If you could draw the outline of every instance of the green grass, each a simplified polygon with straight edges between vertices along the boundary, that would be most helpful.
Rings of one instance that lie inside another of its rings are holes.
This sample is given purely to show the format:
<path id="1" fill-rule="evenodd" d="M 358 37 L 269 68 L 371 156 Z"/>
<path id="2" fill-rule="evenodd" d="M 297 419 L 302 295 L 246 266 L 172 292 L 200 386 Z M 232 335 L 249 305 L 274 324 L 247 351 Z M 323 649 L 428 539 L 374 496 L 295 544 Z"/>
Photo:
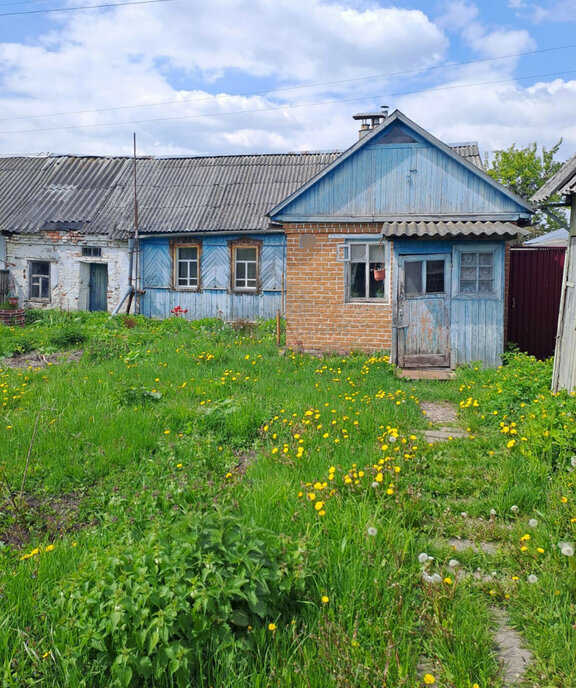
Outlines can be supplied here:
<path id="1" fill-rule="evenodd" d="M 557 543 L 576 541 L 576 496 L 571 458 L 576 452 L 576 397 L 548 392 L 551 366 L 522 355 L 511 355 L 501 369 L 462 368 L 453 382 L 397 380 L 384 354 L 314 357 L 275 349 L 272 323 L 236 330 L 216 320 L 191 323 L 175 318 L 162 322 L 98 315 L 30 312 L 25 330 L 0 328 L 0 353 L 39 351 L 48 356 L 82 346 L 82 359 L 38 368 L 0 367 L 2 513 L 0 517 L 0 676 L 5 686 L 317 686 L 422 686 L 427 673 L 443 688 L 497 688 L 504 684 L 494 649 L 491 608 L 500 607 L 521 630 L 535 658 L 525 680 L 544 686 L 576 686 L 574 608 L 576 601 L 575 557 L 562 554 Z M 418 404 L 423 401 L 449 401 L 459 408 L 460 423 L 471 437 L 428 446 L 421 435 L 428 424 Z M 495 555 L 469 549 L 455 553 L 447 540 L 464 538 L 497 546 Z M 434 558 L 419 562 L 422 552 Z"/>

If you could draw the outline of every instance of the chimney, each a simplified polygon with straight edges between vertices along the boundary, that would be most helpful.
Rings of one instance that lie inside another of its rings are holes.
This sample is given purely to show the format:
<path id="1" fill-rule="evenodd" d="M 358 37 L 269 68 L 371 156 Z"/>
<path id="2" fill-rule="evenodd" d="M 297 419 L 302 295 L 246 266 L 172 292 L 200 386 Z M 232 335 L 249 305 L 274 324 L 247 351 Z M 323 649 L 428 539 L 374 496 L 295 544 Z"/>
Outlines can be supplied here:
<path id="1" fill-rule="evenodd" d="M 358 113 L 352 116 L 354 120 L 361 120 L 361 123 L 359 133 L 359 138 L 362 138 L 379 125 L 388 117 L 388 106 L 383 105 L 380 112 L 374 113 Z"/>

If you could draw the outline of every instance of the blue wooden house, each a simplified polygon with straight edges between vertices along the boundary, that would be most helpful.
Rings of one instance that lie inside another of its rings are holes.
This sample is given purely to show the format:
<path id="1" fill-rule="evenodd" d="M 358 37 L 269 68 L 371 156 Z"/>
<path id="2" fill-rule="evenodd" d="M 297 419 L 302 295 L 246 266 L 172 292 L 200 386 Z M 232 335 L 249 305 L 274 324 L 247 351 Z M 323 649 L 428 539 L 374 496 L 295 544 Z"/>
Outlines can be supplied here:
<path id="1" fill-rule="evenodd" d="M 186 310 L 188 318 L 220 317 L 229 321 L 273 318 L 283 307 L 286 254 L 285 236 L 280 225 L 271 223 L 266 212 L 338 157 L 339 153 L 295 153 L 283 154 L 154 159 L 138 161 L 138 196 L 141 267 L 139 283 L 145 293 L 140 300 L 140 310 L 145 316 L 164 318 L 177 306 Z"/>
<path id="2" fill-rule="evenodd" d="M 508 250 L 509 242 L 531 218 L 532 207 L 504 188 L 458 152 L 467 146 L 447 146 L 396 110 L 392 115 L 359 115 L 364 121 L 359 141 L 269 212 L 271 220 L 284 228 L 287 250 L 286 298 L 287 344 L 307 350 L 391 350 L 392 360 L 403 367 L 452 367 L 478 360 L 489 366 L 498 365 L 504 345 Z"/>

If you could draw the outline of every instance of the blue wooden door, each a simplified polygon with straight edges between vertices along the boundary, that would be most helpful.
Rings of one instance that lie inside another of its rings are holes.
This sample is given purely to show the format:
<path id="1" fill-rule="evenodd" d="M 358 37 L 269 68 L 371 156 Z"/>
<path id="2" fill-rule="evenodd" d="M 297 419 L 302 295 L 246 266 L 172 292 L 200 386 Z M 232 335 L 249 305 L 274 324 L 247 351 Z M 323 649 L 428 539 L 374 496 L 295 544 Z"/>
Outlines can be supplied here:
<path id="1" fill-rule="evenodd" d="M 449 254 L 401 255 L 399 261 L 398 295 L 397 300 L 397 330 L 398 364 L 402 367 L 450 367 L 450 276 L 451 258 Z"/>
<path id="2" fill-rule="evenodd" d="M 108 272 L 106 264 L 90 264 L 89 289 L 89 311 L 108 311 L 107 301 L 108 279 Z"/>

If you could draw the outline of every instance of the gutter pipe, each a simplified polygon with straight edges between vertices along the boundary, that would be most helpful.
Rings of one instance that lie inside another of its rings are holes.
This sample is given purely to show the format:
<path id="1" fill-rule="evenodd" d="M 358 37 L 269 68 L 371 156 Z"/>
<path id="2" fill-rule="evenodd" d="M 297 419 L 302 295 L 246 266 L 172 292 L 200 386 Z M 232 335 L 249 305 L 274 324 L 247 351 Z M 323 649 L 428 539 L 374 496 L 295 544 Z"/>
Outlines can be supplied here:
<path id="1" fill-rule="evenodd" d="M 111 316 L 117 315 L 120 309 L 128 297 L 134 294 L 133 277 L 133 270 L 135 243 L 134 239 L 130 238 L 128 241 L 129 256 L 128 275 L 128 284 L 124 294 L 121 299 L 112 312 Z"/>

